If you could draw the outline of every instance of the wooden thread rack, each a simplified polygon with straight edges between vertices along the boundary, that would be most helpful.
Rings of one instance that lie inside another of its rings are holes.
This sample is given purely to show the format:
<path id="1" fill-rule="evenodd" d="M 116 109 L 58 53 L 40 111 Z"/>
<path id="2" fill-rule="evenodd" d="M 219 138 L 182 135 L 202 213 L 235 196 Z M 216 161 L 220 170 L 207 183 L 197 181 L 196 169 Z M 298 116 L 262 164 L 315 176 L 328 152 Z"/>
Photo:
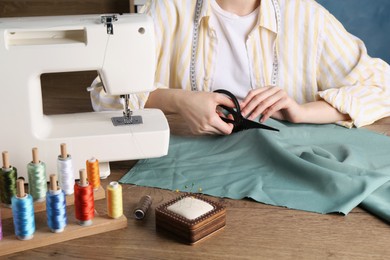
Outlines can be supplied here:
<path id="1" fill-rule="evenodd" d="M 36 230 L 32 239 L 23 241 L 18 239 L 14 233 L 14 229 L 11 208 L 1 208 L 1 212 L 3 239 L 0 242 L 0 256 L 2 256 L 27 250 L 45 246 L 70 240 L 125 228 L 127 227 L 127 218 L 123 215 L 116 219 L 109 218 L 106 213 L 106 209 L 95 207 L 95 216 L 91 226 L 80 226 L 77 221 L 74 215 L 74 207 L 69 207 L 74 205 L 74 196 L 69 194 L 66 198 L 68 224 L 63 232 L 59 233 L 52 233 L 47 225 L 46 210 L 46 202 L 35 202 L 34 205 Z M 105 198 L 105 190 L 100 186 L 94 193 L 94 200 L 100 200 Z"/>

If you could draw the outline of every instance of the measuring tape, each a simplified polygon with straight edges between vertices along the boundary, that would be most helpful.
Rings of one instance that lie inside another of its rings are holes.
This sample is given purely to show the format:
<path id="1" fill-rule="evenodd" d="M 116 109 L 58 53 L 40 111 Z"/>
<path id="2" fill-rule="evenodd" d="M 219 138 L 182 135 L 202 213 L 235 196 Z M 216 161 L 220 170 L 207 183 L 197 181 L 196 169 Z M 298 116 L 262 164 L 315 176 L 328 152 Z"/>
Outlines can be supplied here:
<path id="1" fill-rule="evenodd" d="M 197 48 L 198 47 L 199 29 L 200 16 L 203 3 L 203 0 L 197 0 L 196 5 L 195 11 L 194 24 L 192 42 L 191 58 L 190 67 L 190 75 L 191 91 L 198 91 L 196 79 L 196 64 L 195 64 Z M 272 86 L 276 86 L 278 82 L 278 76 L 279 72 L 278 65 L 278 60 L 276 42 L 274 42 L 273 51 L 273 67 L 272 71 L 271 82 Z M 277 27 L 278 33 L 280 32 L 281 20 L 280 8 L 277 0 L 272 0 L 275 11 L 276 17 Z"/>

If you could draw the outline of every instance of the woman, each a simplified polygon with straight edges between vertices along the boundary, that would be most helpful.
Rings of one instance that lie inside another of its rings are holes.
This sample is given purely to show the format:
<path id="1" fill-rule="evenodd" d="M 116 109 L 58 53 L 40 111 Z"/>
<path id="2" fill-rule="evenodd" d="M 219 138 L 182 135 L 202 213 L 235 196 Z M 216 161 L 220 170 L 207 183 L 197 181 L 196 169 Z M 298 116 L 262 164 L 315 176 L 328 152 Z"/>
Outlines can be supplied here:
<path id="1" fill-rule="evenodd" d="M 157 0 L 148 2 L 143 10 L 154 19 L 157 42 L 157 66 L 155 82 L 157 89 L 151 93 L 131 96 L 133 107 L 145 107 L 158 108 L 167 114 L 178 114 L 194 134 L 231 134 L 233 126 L 223 121 L 217 108 L 219 104 L 233 107 L 232 101 L 226 96 L 211 91 L 218 89 L 228 89 L 241 100 L 242 113 L 250 119 L 254 119 L 261 115 L 261 123 L 271 117 L 296 123 L 337 123 L 347 127 L 368 125 L 379 119 L 390 115 L 390 67 L 383 60 L 370 58 L 363 43 L 358 39 L 347 32 L 338 21 L 315 1 L 307 0 L 212 0 L 198 1 L 199 9 L 199 26 L 193 26 L 197 6 L 193 0 Z M 97 104 L 102 103 L 102 93 L 97 88 L 93 94 L 93 101 Z"/>

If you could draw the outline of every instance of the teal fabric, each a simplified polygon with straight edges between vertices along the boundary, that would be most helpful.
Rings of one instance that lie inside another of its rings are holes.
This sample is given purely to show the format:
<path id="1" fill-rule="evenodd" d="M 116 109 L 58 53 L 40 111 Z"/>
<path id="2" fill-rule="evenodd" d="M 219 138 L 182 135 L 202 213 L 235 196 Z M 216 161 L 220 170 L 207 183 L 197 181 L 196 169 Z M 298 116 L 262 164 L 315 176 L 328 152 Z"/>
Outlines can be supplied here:
<path id="1" fill-rule="evenodd" d="M 198 188 L 202 188 L 202 193 L 220 197 L 226 197 L 236 199 L 249 198 L 267 204 L 320 213 L 348 213 L 359 204 L 369 211 L 390 222 L 390 141 L 389 137 L 362 129 L 347 129 L 334 125 L 296 125 L 268 119 L 267 124 L 281 130 L 276 132 L 253 129 L 226 136 L 188 137 L 171 136 L 168 156 L 159 158 L 140 160 L 119 182 L 166 189 L 197 192 Z"/>

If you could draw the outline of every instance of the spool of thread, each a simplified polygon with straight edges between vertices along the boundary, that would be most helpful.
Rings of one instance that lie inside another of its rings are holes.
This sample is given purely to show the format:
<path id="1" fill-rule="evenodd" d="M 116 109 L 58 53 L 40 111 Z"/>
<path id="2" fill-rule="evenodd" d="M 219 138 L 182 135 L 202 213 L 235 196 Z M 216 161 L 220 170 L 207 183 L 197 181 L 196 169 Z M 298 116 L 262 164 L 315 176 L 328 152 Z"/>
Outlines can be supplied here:
<path id="1" fill-rule="evenodd" d="M 75 185 L 73 166 L 71 155 L 68 154 L 66 144 L 64 144 L 64 143 L 60 145 L 61 150 L 61 154 L 58 157 L 57 163 L 57 167 L 59 178 L 58 177 L 60 187 L 62 188 L 66 195 L 70 195 L 74 193 L 74 183 Z"/>
<path id="2" fill-rule="evenodd" d="M 62 189 L 57 186 L 57 178 L 55 174 L 51 174 L 50 177 L 50 187 L 47 193 L 46 198 L 46 203 L 47 223 L 49 227 L 53 233 L 59 233 L 63 231 L 67 224 L 66 201 L 65 194 Z"/>
<path id="3" fill-rule="evenodd" d="M 88 226 L 92 224 L 92 220 L 94 217 L 94 195 L 92 186 L 88 183 L 87 179 L 87 175 L 85 169 L 81 169 L 79 172 L 80 176 L 80 181 L 74 184 L 74 192 L 75 216 L 81 226 Z"/>
<path id="4" fill-rule="evenodd" d="M 146 214 L 152 203 L 152 199 L 151 196 L 147 195 L 145 196 L 143 196 L 138 203 L 134 211 L 134 215 L 136 219 L 140 220 L 144 218 Z"/>
<path id="5" fill-rule="evenodd" d="M 11 166 L 9 162 L 9 156 L 7 151 L 2 152 L 3 166 L 0 170 L 0 199 L 3 204 L 8 207 L 11 207 L 11 198 L 16 195 L 16 186 L 17 174 L 17 170 L 16 168 Z"/>
<path id="6" fill-rule="evenodd" d="M 97 159 L 93 158 L 90 158 L 92 159 L 86 161 L 87 176 L 88 178 L 89 183 L 91 184 L 94 190 L 98 190 L 98 189 L 100 186 L 100 176 L 99 163 Z"/>
<path id="7" fill-rule="evenodd" d="M 123 209 L 122 190 L 122 186 L 117 182 L 110 182 L 110 184 L 108 185 L 106 193 L 107 193 L 106 198 L 107 196 L 107 208 L 108 216 L 111 218 L 118 218 L 122 216 L 123 214 Z"/>
<path id="8" fill-rule="evenodd" d="M 25 193 L 24 187 L 24 183 L 23 179 L 17 179 L 17 195 L 12 197 L 12 210 L 15 234 L 19 240 L 28 240 L 32 238 L 35 231 L 35 219 L 34 212 L 33 199 L 31 195 Z"/>
<path id="9" fill-rule="evenodd" d="M 46 167 L 45 163 L 40 161 L 38 155 L 38 149 L 33 147 L 32 152 L 32 156 L 33 160 L 27 166 L 29 185 L 28 184 L 29 193 L 33 198 L 34 202 L 40 202 L 45 200 L 47 190 L 46 173 Z"/>

